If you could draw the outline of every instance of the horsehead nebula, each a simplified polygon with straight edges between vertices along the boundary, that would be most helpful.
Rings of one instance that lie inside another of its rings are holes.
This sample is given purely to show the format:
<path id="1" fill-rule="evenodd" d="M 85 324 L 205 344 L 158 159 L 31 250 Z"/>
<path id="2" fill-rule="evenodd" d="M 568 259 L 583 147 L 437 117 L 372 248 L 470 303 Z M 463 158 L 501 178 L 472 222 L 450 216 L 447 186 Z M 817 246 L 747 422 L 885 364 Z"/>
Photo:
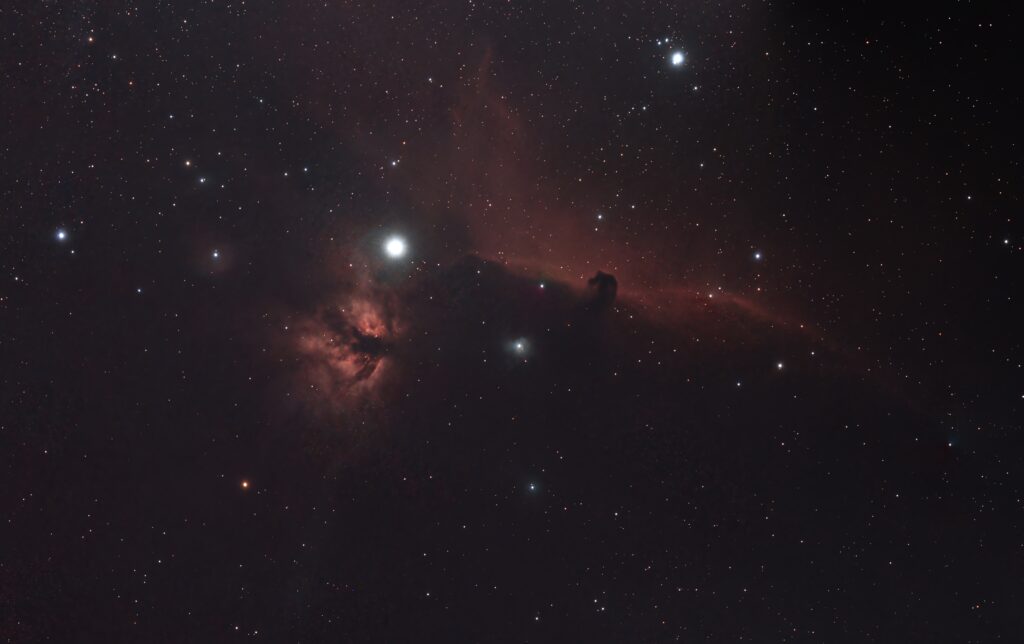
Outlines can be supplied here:
<path id="1" fill-rule="evenodd" d="M 0 8 L 10 43 L 3 70 L 0 256 L 0 638 L 7 642 L 671 642 L 1020 642 L 1024 471 L 1024 313 L 1015 276 L 1024 273 L 1017 108 L 1024 99 L 1010 72 L 1022 39 L 1011 3 L 858 3 L 640 0 L 636 2 L 328 1 L 24 2 Z"/>

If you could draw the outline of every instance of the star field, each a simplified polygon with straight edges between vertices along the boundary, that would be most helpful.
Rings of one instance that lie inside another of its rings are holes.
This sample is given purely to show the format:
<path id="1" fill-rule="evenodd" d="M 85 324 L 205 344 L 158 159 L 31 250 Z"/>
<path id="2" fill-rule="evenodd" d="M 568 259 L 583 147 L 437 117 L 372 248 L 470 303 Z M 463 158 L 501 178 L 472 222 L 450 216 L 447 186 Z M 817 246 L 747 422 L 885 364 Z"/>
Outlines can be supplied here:
<path id="1" fill-rule="evenodd" d="M 16 2 L 0 9 L 7 37 L 2 45 L 0 279 L 0 635 L 7 642 L 459 642 L 1011 642 L 1019 640 L 1024 512 L 1022 317 L 1016 294 L 1022 256 L 1018 65 L 1020 39 L 1012 6 L 747 2 L 195 2 L 164 3 Z"/>

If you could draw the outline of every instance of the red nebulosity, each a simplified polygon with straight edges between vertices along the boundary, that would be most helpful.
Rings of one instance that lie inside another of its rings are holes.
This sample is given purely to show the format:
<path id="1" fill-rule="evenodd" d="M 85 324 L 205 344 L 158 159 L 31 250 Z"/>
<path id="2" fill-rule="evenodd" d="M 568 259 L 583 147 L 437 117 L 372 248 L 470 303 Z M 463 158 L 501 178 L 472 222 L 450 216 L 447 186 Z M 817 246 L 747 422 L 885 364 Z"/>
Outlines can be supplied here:
<path id="1" fill-rule="evenodd" d="M 387 303 L 387 295 L 378 295 L 376 300 L 368 293 L 346 297 L 347 303 L 327 306 L 300 325 L 297 348 L 302 358 L 300 378 L 307 385 L 309 393 L 320 402 L 326 401 L 340 406 L 362 401 L 373 401 L 379 393 L 379 386 L 389 370 L 390 364 L 388 353 L 398 334 L 399 326 Z"/>
<path id="2" fill-rule="evenodd" d="M 402 195 L 403 204 L 387 210 L 389 216 L 413 215 L 430 230 L 459 231 L 468 239 L 464 246 L 447 236 L 437 242 L 501 264 L 523 276 L 581 286 L 600 269 L 618 278 L 621 298 L 643 304 L 643 309 L 684 315 L 732 303 L 754 315 L 772 317 L 765 308 L 767 288 L 756 290 L 749 266 L 737 266 L 736 257 L 724 257 L 723 249 L 740 248 L 743 243 L 727 237 L 736 227 L 718 211 L 692 197 L 697 164 L 680 167 L 677 146 L 670 140 L 653 139 L 642 150 L 615 144 L 601 128 L 611 122 L 604 103 L 573 95 L 573 83 L 559 85 L 561 99 L 542 91 L 523 91 L 523 82 L 502 61 L 500 45 L 478 40 L 468 46 L 435 44 L 438 59 L 456 61 L 445 71 L 410 60 L 366 59 L 350 71 L 366 86 L 375 86 L 383 75 L 405 85 L 407 92 L 345 96 L 347 119 L 338 119 L 331 111 L 338 100 L 330 85 L 307 76 L 315 61 L 292 60 L 296 89 L 315 92 L 308 106 L 310 116 L 346 139 L 390 195 Z M 369 47 L 395 27 L 388 11 L 360 14 L 360 28 L 344 32 L 352 47 Z M 310 30 L 329 17 L 346 17 L 338 23 L 347 26 L 350 10 L 332 6 L 314 15 L 304 9 L 286 12 L 293 29 L 281 34 Z M 397 127 L 390 115 L 412 111 L 423 115 L 417 127 Z M 701 304 L 699 297 L 721 285 L 731 293 Z M 593 129 L 583 132 L 565 126 L 593 121 Z M 316 59 L 345 51 L 304 51 Z"/>
<path id="3" fill-rule="evenodd" d="M 363 337 L 385 339 L 391 330 L 391 325 L 386 321 L 377 306 L 369 300 L 357 298 L 352 300 L 347 310 L 342 308 L 343 313 L 350 319 L 356 333 Z"/>
<path id="4" fill-rule="evenodd" d="M 594 143 L 594 139 L 566 138 L 561 124 L 589 114 L 600 123 L 600 103 L 579 112 L 567 100 L 562 119 L 547 117 L 563 109 L 542 96 L 522 93 L 490 47 L 483 45 L 446 53 L 463 63 L 444 73 L 408 65 L 391 66 L 388 60 L 367 60 L 355 71 L 369 84 L 383 73 L 405 82 L 410 90 L 404 95 L 370 95 L 345 103 L 350 117 L 338 120 L 329 111 L 336 97 L 321 83 L 306 78 L 302 64 L 295 67 L 295 82 L 325 92 L 310 103 L 310 115 L 346 139 L 388 196 L 401 195 L 401 199 L 378 207 L 401 226 L 417 225 L 428 233 L 412 241 L 424 272 L 456 260 L 464 252 L 502 265 L 511 272 L 541 282 L 559 281 L 584 291 L 587 280 L 602 270 L 619 280 L 618 302 L 653 323 L 706 336 L 748 336 L 763 327 L 793 331 L 815 340 L 821 339 L 765 295 L 771 287 L 755 265 L 741 263 L 743 235 L 729 237 L 730 227 L 690 196 L 692 185 L 676 175 L 696 170 L 681 170 L 671 142 L 652 141 L 633 173 L 629 163 L 615 161 L 625 154 L 639 158 L 641 151 Z M 312 390 L 334 400 L 375 399 L 393 361 L 387 350 L 395 341 L 398 304 L 380 294 L 385 287 L 369 274 L 353 294 L 337 295 L 306 323 L 300 346 Z M 385 115 L 416 106 L 430 127 L 398 128 Z M 339 231 L 353 250 L 363 237 L 380 231 Z M 356 43 L 376 31 L 361 29 L 348 35 Z M 309 18 L 300 11 L 291 18 L 300 22 Z M 372 266 L 373 256 L 355 263 Z"/>
<path id="5" fill-rule="evenodd" d="M 458 85 L 450 99 L 449 137 L 410 148 L 405 187 L 419 207 L 440 219 L 458 217 L 469 232 L 472 254 L 505 265 L 510 271 L 539 280 L 557 280 L 581 289 L 598 270 L 615 275 L 620 285 L 620 297 L 646 311 L 684 316 L 723 305 L 762 319 L 774 317 L 759 302 L 760 294 L 737 284 L 716 299 L 706 297 L 722 274 L 717 241 L 707 236 L 666 233 L 665 219 L 677 215 L 671 196 L 675 188 L 671 180 L 664 185 L 664 193 L 638 192 L 630 196 L 598 179 L 567 176 L 565 153 L 557 151 L 555 134 L 545 130 L 541 119 L 531 119 L 530 107 L 503 90 L 492 60 L 492 52 L 487 49 Z"/>

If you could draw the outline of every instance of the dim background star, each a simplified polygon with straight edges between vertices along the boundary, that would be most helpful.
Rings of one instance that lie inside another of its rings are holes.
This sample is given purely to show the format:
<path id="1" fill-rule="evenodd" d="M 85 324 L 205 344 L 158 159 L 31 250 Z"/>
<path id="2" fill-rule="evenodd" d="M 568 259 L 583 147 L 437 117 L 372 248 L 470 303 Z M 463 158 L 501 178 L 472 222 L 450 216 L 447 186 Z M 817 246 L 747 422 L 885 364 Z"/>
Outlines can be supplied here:
<path id="1" fill-rule="evenodd" d="M 1021 154 L 1020 22 L 1016 3 L 669 2 L 284 2 L 4 2 L 0 162 L 0 639 L 11 642 L 1017 642 L 1022 639 L 1024 447 Z"/>

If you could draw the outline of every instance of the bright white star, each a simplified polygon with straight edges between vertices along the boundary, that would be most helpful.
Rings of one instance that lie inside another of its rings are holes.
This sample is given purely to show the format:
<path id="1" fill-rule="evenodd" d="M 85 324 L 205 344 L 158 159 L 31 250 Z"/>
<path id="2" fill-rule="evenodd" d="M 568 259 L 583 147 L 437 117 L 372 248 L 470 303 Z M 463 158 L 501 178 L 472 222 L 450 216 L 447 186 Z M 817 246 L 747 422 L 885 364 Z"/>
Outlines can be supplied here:
<path id="1" fill-rule="evenodd" d="M 682 65 L 685 59 L 684 54 L 680 51 L 676 51 L 671 54 L 670 61 L 673 66 L 678 66 Z"/>
<path id="2" fill-rule="evenodd" d="M 389 238 L 384 245 L 384 250 L 389 257 L 397 259 L 405 255 L 407 251 L 407 244 L 403 238 L 395 236 Z"/>

